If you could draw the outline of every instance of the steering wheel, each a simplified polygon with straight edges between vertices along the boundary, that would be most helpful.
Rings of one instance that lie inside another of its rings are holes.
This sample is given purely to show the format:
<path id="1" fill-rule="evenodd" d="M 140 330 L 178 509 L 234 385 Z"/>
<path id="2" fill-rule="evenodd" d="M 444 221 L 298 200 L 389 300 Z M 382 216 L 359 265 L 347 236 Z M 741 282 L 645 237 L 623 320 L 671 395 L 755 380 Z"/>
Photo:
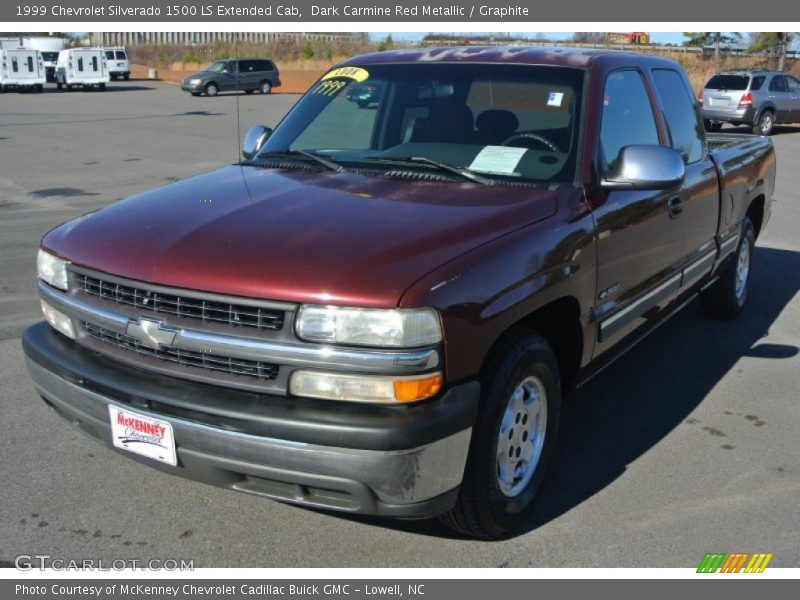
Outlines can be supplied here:
<path id="1" fill-rule="evenodd" d="M 510 145 L 512 141 L 519 140 L 533 140 L 538 142 L 545 146 L 549 150 L 555 152 L 560 152 L 559 148 L 551 141 L 542 135 L 530 132 L 521 132 L 513 134 L 502 142 L 503 147 L 504 146 Z"/>

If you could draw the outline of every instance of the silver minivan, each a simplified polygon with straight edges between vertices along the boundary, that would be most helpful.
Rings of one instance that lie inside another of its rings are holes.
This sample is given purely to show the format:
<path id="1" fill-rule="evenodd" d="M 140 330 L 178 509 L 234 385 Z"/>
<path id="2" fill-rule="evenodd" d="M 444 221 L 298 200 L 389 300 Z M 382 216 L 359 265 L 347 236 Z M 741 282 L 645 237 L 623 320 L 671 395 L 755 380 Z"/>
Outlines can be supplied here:
<path id="1" fill-rule="evenodd" d="M 281 85 L 278 69 L 272 60 L 251 58 L 219 60 L 214 62 L 202 71 L 190 75 L 184 78 L 181 84 L 181 89 L 190 93 L 195 96 L 203 94 L 207 96 L 216 96 L 219 92 L 238 91 L 244 91 L 249 94 L 258 91 L 263 94 L 269 94 L 273 89 Z"/>
<path id="2" fill-rule="evenodd" d="M 724 123 L 752 126 L 754 134 L 770 135 L 775 123 L 791 123 L 800 121 L 800 81 L 789 73 L 774 71 L 727 71 L 715 74 L 703 88 L 698 99 L 702 104 L 702 113 L 706 127 L 709 131 L 718 131 Z"/>

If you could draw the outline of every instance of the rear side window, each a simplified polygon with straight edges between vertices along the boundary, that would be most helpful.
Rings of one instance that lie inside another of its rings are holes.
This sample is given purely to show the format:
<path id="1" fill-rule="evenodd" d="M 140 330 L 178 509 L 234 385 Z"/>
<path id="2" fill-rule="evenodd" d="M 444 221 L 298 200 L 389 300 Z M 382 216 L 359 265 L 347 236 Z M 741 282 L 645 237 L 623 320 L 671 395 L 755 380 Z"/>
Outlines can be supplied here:
<path id="1" fill-rule="evenodd" d="M 33 57 L 29 56 L 28 58 L 27 56 L 27 64 L 29 72 L 33 72 L 34 70 L 33 61 Z"/>
<path id="2" fill-rule="evenodd" d="M 770 91 L 782 92 L 786 92 L 786 85 L 785 80 L 783 76 L 775 76 L 770 83 L 769 88 Z"/>
<path id="3" fill-rule="evenodd" d="M 267 60 L 262 60 L 264 61 L 259 61 L 259 65 L 258 69 L 261 71 L 270 71 L 274 70 L 274 66 L 271 61 Z"/>
<path id="4" fill-rule="evenodd" d="M 756 91 L 760 90 L 765 80 L 765 76 L 757 76 L 752 78 L 750 89 L 752 91 Z"/>
<path id="5" fill-rule="evenodd" d="M 126 52 L 122 51 L 118 51 L 120 50 L 116 51 L 116 59 L 119 60 L 127 60 Z M 109 57 L 107 58 L 111 58 L 113 57 Z"/>
<path id="6" fill-rule="evenodd" d="M 240 61 L 239 64 L 241 72 L 245 73 L 252 72 L 256 70 L 256 61 Z"/>
<path id="7" fill-rule="evenodd" d="M 79 57 L 77 62 L 79 71 L 83 71 L 84 69 L 84 64 L 83 57 Z"/>
<path id="8" fill-rule="evenodd" d="M 656 88 L 662 106 L 670 137 L 671 146 L 682 155 L 686 163 L 695 162 L 703 158 L 704 154 L 702 131 L 703 127 L 696 111 L 694 98 L 688 91 L 684 81 L 678 72 L 670 69 L 657 69 L 652 72 Z"/>
<path id="9" fill-rule="evenodd" d="M 93 56 L 92 59 L 92 69 L 95 71 L 99 70 L 98 69 L 98 58 L 97 56 Z"/>
<path id="10" fill-rule="evenodd" d="M 622 148 L 629 145 L 650 144 L 659 144 L 660 142 L 650 100 L 640 72 L 632 70 L 618 70 L 609 74 L 605 84 L 600 137 L 601 147 L 608 165 L 610 165 L 617 159 Z"/>
<path id="11" fill-rule="evenodd" d="M 18 61 L 17 57 L 12 57 L 11 61 L 12 65 L 12 71 L 14 72 L 18 72 L 19 68 L 18 67 Z"/>
<path id="12" fill-rule="evenodd" d="M 705 86 L 705 89 L 742 91 L 746 90 L 750 80 L 749 76 L 745 75 L 719 74 L 713 76 Z"/>
<path id="13" fill-rule="evenodd" d="M 800 89 L 800 81 L 792 77 L 787 76 L 785 79 L 787 86 L 788 91 L 792 93 L 797 93 Z"/>

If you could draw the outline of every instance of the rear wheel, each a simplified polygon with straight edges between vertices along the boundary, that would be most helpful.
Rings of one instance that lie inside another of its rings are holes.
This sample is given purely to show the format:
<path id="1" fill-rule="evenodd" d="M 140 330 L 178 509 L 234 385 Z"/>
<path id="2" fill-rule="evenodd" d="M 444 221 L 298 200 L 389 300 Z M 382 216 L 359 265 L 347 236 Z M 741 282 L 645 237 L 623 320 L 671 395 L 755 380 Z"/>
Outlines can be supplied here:
<path id="1" fill-rule="evenodd" d="M 439 518 L 445 525 L 469 536 L 484 539 L 497 538 L 519 526 L 528 518 L 543 481 L 554 446 L 560 411 L 560 388 L 558 366 L 552 349 L 547 341 L 537 333 L 521 329 L 510 333 L 497 346 L 488 360 L 481 377 L 481 404 L 473 431 L 467 464 L 456 505 Z"/>
<path id="2" fill-rule="evenodd" d="M 204 91 L 207 96 L 212 97 L 218 95 L 219 90 L 218 86 L 214 83 L 210 83 L 205 86 Z"/>
<path id="3" fill-rule="evenodd" d="M 36 93 L 42 93 L 44 89 L 44 85 L 42 84 L 37 84 L 35 89 Z"/>
<path id="4" fill-rule="evenodd" d="M 56 83 L 56 86 L 59 91 L 60 90 L 63 88 L 63 84 L 60 81 Z"/>
<path id="5" fill-rule="evenodd" d="M 266 80 L 259 82 L 259 86 L 258 88 L 260 93 L 265 95 L 271 93 L 272 86 L 270 82 Z"/>
<path id="6" fill-rule="evenodd" d="M 71 84 L 66 84 L 66 90 L 68 91 L 72 91 L 73 87 Z"/>
<path id="7" fill-rule="evenodd" d="M 100 83 L 102 84 L 98 84 L 98 86 L 97 86 L 100 91 L 105 91 L 106 87 L 106 84 L 104 83 Z"/>
<path id="8" fill-rule="evenodd" d="M 770 135 L 774 126 L 774 114 L 769 109 L 762 112 L 753 128 L 753 133 L 764 136 Z"/>
<path id="9" fill-rule="evenodd" d="M 732 319 L 738 315 L 744 307 L 747 299 L 754 259 L 755 230 L 749 217 L 745 217 L 738 246 L 733 258 L 719 278 L 713 285 L 702 292 L 701 297 L 701 304 L 706 315 L 713 318 L 727 320 Z"/>

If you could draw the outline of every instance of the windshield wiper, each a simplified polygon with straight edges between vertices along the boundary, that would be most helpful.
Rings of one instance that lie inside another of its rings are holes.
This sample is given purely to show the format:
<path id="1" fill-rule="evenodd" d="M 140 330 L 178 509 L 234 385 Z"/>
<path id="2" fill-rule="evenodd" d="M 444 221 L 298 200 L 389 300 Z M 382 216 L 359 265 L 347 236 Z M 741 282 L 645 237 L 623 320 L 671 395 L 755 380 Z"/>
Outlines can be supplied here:
<path id="1" fill-rule="evenodd" d="M 257 162 L 260 160 L 274 158 L 303 158 L 311 160 L 334 172 L 343 172 L 345 168 L 333 160 L 311 151 L 299 150 L 287 150 L 285 151 L 273 151 L 257 155 L 250 162 Z"/>
<path id="2" fill-rule="evenodd" d="M 489 178 L 484 177 L 468 169 L 459 167 L 432 159 L 425 157 L 394 157 L 368 156 L 361 159 L 365 161 L 382 162 L 393 164 L 403 164 L 422 165 L 432 167 L 436 169 L 457 175 L 464 179 L 486 185 L 492 185 L 496 182 Z"/>

